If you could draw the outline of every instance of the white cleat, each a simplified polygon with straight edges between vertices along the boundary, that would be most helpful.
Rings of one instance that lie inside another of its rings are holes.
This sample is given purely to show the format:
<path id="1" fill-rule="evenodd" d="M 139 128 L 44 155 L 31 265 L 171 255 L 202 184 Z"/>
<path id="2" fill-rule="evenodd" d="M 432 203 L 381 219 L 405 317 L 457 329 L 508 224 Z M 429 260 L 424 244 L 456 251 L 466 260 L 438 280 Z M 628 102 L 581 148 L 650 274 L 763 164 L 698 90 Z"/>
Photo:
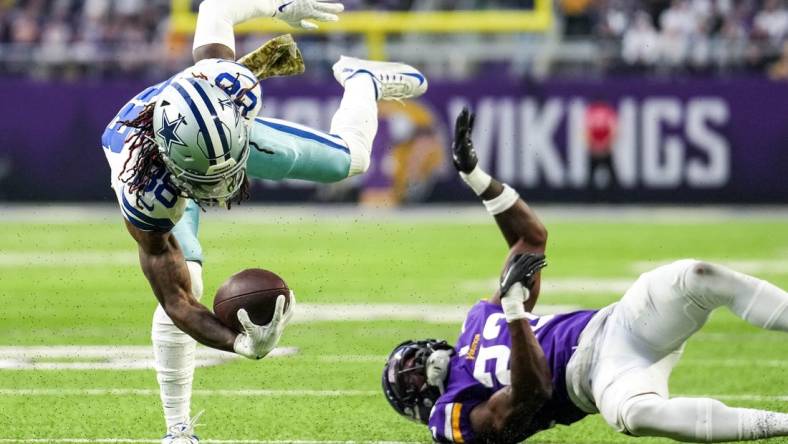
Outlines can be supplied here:
<path id="1" fill-rule="evenodd" d="M 333 65 L 333 71 L 336 79 L 343 87 L 348 79 L 360 74 L 367 74 L 371 76 L 376 88 L 376 99 L 381 100 L 398 100 L 419 97 L 427 90 L 428 83 L 423 74 L 411 66 L 403 63 L 370 61 L 346 56 L 341 56 L 338 62 Z"/>
<path id="2" fill-rule="evenodd" d="M 167 434 L 161 439 L 161 444 L 199 444 L 199 438 L 194 434 L 194 430 L 197 425 L 197 421 L 202 413 L 202 411 L 188 422 L 176 424 L 170 427 Z"/>

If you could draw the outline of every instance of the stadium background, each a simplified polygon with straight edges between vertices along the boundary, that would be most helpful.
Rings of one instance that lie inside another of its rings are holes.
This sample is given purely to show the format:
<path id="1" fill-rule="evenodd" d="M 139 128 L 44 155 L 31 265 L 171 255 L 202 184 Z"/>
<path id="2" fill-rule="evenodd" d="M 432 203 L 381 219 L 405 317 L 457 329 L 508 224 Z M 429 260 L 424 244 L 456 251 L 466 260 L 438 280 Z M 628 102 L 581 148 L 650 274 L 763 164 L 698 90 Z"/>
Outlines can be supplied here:
<path id="1" fill-rule="evenodd" d="M 308 68 L 302 76 L 264 82 L 264 113 L 325 129 L 342 91 L 329 72 L 339 54 L 407 61 L 421 68 L 430 79 L 430 91 L 419 101 L 383 104 L 372 170 L 363 177 L 320 188 L 300 181 L 255 183 L 252 205 L 206 213 L 200 235 L 206 251 L 206 301 L 226 276 L 244 267 L 261 266 L 280 272 L 300 296 L 302 317 L 287 332 L 281 346 L 298 348 L 298 354 L 254 363 L 207 354 L 196 378 L 195 411 L 206 408 L 204 436 L 225 442 L 426 441 L 426 431 L 395 416 L 378 393 L 379 369 L 387 351 L 403 338 L 426 336 L 454 338 L 464 309 L 491 290 L 505 250 L 494 226 L 453 172 L 447 153 L 455 113 L 466 103 L 478 111 L 476 142 L 484 167 L 516 187 L 544 216 L 551 234 L 550 267 L 545 273 L 544 310 L 599 306 L 616 300 L 640 271 L 682 256 L 716 260 L 788 287 L 787 182 L 788 154 L 788 11 L 785 0 L 537 0 L 381 1 L 347 0 L 343 19 L 314 33 L 294 33 Z M 98 137 L 117 109 L 138 91 L 189 65 L 195 3 L 187 0 L 0 0 L 0 307 L 0 442 L 155 442 L 163 430 L 147 346 L 154 301 L 136 263 L 134 246 L 120 223 Z M 788 350 L 783 336 L 759 332 L 723 312 L 692 342 L 671 383 L 677 394 L 710 394 L 737 405 L 788 410 Z M 595 160 L 586 134 L 590 104 L 604 104 L 614 111 L 618 129 L 609 155 L 615 172 L 590 170 Z M 539 436 L 535 442 L 609 443 L 632 440 L 614 433 L 597 417 L 570 428 L 560 428 Z M 238 26 L 238 54 L 249 52 L 271 36 L 292 30 L 265 19 Z"/>

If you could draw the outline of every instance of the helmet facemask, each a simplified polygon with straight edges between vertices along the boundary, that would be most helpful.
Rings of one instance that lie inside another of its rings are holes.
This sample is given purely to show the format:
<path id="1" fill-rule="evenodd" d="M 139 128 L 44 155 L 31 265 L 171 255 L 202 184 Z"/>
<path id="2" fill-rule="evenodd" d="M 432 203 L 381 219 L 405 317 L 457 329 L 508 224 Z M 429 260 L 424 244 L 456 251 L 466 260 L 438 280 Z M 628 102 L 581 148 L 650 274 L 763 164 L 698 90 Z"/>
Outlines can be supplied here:
<path id="1" fill-rule="evenodd" d="M 444 341 L 427 340 L 418 342 L 407 341 L 399 345 L 390 356 L 383 373 L 382 383 L 385 394 L 392 407 L 408 419 L 427 424 L 431 410 L 440 396 L 445 390 L 444 386 L 448 371 L 448 362 L 454 350 Z"/>
<path id="2" fill-rule="evenodd" d="M 238 193 L 246 180 L 246 165 L 249 155 L 249 146 L 247 137 L 241 157 L 238 161 L 231 159 L 211 167 L 206 174 L 196 174 L 185 169 L 176 164 L 169 158 L 160 146 L 160 152 L 166 167 L 171 174 L 171 182 L 187 196 L 201 205 L 212 206 L 226 206 Z"/>

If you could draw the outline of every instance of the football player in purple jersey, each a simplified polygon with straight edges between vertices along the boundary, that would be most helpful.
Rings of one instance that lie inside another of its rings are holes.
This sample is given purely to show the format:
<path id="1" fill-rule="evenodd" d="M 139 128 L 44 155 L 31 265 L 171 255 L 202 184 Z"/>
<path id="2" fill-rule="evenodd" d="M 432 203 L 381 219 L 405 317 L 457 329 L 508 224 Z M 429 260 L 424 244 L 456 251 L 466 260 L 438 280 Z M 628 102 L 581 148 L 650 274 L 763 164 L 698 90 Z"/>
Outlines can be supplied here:
<path id="1" fill-rule="evenodd" d="M 453 149 L 454 163 L 461 177 L 480 198 L 498 225 L 510 249 L 497 291 L 489 301 L 480 301 L 469 310 L 456 345 L 432 339 L 403 342 L 392 351 L 382 373 L 383 390 L 391 406 L 403 416 L 428 425 L 434 441 L 462 443 L 515 443 L 557 424 L 569 425 L 590 414 L 599 413 L 615 430 L 633 436 L 656 436 L 691 442 L 719 442 L 788 436 L 788 414 L 761 410 L 729 407 L 711 398 L 670 397 L 667 382 L 688 338 L 702 327 L 713 310 L 723 306 L 751 324 L 768 330 L 788 331 L 788 293 L 767 282 L 717 265 L 690 259 L 677 261 L 640 275 L 620 301 L 604 308 L 540 317 L 530 314 L 539 296 L 540 270 L 544 267 L 547 232 L 540 220 L 512 188 L 495 180 L 480 169 L 471 139 L 473 116 L 466 108 L 457 119 Z"/>

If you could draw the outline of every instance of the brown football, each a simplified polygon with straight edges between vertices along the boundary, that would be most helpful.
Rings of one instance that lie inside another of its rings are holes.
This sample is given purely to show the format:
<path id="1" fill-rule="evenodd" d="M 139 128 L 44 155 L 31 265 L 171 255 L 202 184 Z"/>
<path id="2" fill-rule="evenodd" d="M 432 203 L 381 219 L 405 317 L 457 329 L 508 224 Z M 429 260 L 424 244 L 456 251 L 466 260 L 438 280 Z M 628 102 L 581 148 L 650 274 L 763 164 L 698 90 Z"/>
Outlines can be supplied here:
<path id="1" fill-rule="evenodd" d="M 221 285 L 215 296 L 213 308 L 215 314 L 224 324 L 240 333 L 243 330 L 237 318 L 237 311 L 242 308 L 246 309 L 252 322 L 258 325 L 264 325 L 269 323 L 273 317 L 276 300 L 279 295 L 285 295 L 286 299 L 285 308 L 290 304 L 289 288 L 282 278 L 270 271 L 262 269 L 247 269 L 233 275 Z"/>

